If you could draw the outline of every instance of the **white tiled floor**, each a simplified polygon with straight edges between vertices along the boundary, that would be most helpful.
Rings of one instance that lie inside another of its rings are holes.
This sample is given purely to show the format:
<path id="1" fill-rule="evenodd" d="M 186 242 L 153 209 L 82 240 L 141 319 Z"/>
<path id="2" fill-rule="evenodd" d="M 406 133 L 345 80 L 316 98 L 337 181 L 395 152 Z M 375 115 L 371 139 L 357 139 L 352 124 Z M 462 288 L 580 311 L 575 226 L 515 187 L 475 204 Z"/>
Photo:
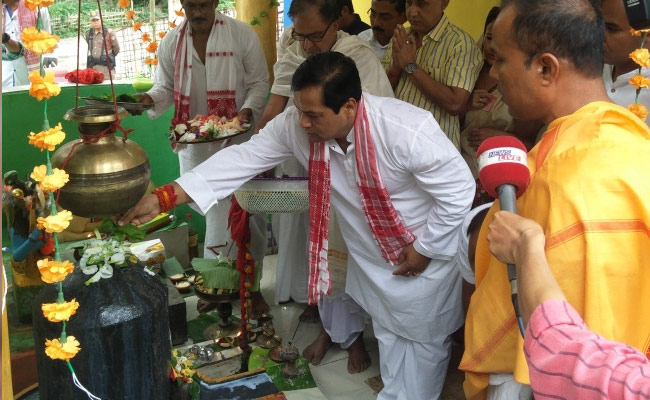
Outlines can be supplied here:
<path id="1" fill-rule="evenodd" d="M 318 390 L 312 389 L 306 391 L 286 392 L 288 399 L 314 400 L 319 399 L 342 400 L 376 400 L 376 393 L 364 382 L 369 378 L 380 375 L 378 359 L 379 358 L 377 342 L 372 331 L 372 327 L 369 323 L 364 332 L 365 345 L 371 357 L 372 365 L 365 371 L 358 374 L 348 374 L 347 369 L 347 352 L 334 344 L 318 366 L 310 366 L 311 372 L 318 386 Z M 273 323 L 277 333 L 282 337 L 284 342 L 291 341 L 301 352 L 317 337 L 321 330 L 321 323 L 301 323 L 298 318 L 306 305 L 291 303 L 280 305 L 275 305 L 275 278 L 277 267 L 277 259 L 276 255 L 265 256 L 263 276 L 261 283 L 262 294 L 270 306 L 273 317 Z M 442 396 L 442 400 L 463 400 L 461 387 L 462 381 L 462 374 L 453 367 L 448 374 L 446 386 Z M 188 321 L 194 318 L 199 314 L 196 310 L 196 296 L 186 298 Z M 233 307 L 234 312 L 239 309 L 238 301 Z"/>

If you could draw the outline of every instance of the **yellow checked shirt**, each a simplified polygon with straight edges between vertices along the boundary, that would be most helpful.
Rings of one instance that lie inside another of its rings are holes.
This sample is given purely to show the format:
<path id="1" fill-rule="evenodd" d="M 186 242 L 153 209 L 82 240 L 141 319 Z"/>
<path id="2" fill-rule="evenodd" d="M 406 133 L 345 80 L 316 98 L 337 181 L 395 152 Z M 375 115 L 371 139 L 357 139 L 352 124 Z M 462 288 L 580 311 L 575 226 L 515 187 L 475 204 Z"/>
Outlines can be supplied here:
<path id="1" fill-rule="evenodd" d="M 482 63 L 482 55 L 470 35 L 448 21 L 447 15 L 443 14 L 441 20 L 423 39 L 422 45 L 416 53 L 416 64 L 434 80 L 447 86 L 461 88 L 471 92 L 477 79 Z M 456 147 L 460 150 L 460 127 L 459 118 L 450 114 L 440 106 L 431 101 L 414 83 L 406 73 L 402 73 L 395 89 L 395 97 L 431 112 L 443 131 Z M 392 61 L 392 41 L 381 63 L 387 71 L 390 68 Z M 410 34 L 410 28 L 406 31 Z"/>

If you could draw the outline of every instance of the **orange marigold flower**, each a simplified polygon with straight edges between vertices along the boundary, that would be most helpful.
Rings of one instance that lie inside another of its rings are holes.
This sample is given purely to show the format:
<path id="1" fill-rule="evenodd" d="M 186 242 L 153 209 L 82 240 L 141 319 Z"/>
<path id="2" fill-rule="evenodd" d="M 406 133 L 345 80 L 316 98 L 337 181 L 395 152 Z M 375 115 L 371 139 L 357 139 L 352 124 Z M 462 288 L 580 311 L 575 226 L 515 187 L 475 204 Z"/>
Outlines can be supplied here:
<path id="1" fill-rule="evenodd" d="M 650 79 L 649 79 L 639 73 L 632 78 L 628 81 L 628 83 L 634 86 L 637 90 L 641 88 L 643 88 L 650 89 Z"/>
<path id="2" fill-rule="evenodd" d="M 165 37 L 166 33 L 165 31 L 162 31 L 158 33 L 158 37 L 161 39 Z"/>
<path id="3" fill-rule="evenodd" d="M 169 27 L 173 29 L 174 28 L 177 26 L 174 22 L 170 21 L 169 22 Z"/>
<path id="4" fill-rule="evenodd" d="M 176 9 L 175 14 L 180 17 L 184 17 L 185 15 L 184 11 L 182 10 L 177 10 Z"/>
<path id="5" fill-rule="evenodd" d="M 642 49 L 638 49 L 631 53 L 630 54 L 629 56 L 634 62 L 643 67 L 650 67 L 650 54 L 648 50 L 649 49 L 643 48 Z"/>
<path id="6" fill-rule="evenodd" d="M 125 17 L 126 19 L 131 21 L 134 20 L 136 14 L 134 10 L 127 10 L 125 13 Z"/>
<path id="7" fill-rule="evenodd" d="M 57 46 L 59 39 L 57 35 L 52 35 L 48 32 L 44 30 L 39 30 L 35 27 L 29 27 L 22 30 L 21 37 L 24 47 L 38 55 L 52 53 Z"/>
<path id="8" fill-rule="evenodd" d="M 25 0 L 24 5 L 29 9 L 32 11 L 36 11 L 37 7 L 47 7 L 53 4 L 55 0 Z"/>
<path id="9" fill-rule="evenodd" d="M 156 58 L 149 58 L 149 57 L 144 60 L 145 65 L 149 65 L 156 66 L 158 65 L 158 59 Z"/>
<path id="10" fill-rule="evenodd" d="M 45 351 L 48 356 L 52 359 L 58 359 L 63 360 L 67 362 L 77 354 L 80 350 L 80 344 L 74 336 L 67 336 L 66 342 L 62 344 L 59 339 L 51 339 L 53 340 L 46 339 L 45 344 Z"/>
<path id="11" fill-rule="evenodd" d="M 34 180 L 40 183 L 40 186 L 43 191 L 52 193 L 64 186 L 69 180 L 69 175 L 63 170 L 57 169 L 59 168 L 54 168 L 52 174 L 47 175 L 47 168 L 44 164 L 40 166 L 34 167 L 33 171 L 30 175 Z"/>
<path id="12" fill-rule="evenodd" d="M 59 85 L 54 81 L 55 77 L 54 72 L 50 71 L 46 72 L 45 76 L 41 76 L 39 70 L 34 70 L 29 75 L 30 82 L 32 83 L 29 90 L 29 94 L 34 97 L 39 101 L 50 98 L 59 94 L 61 90 Z"/>
<path id="13" fill-rule="evenodd" d="M 118 4 L 119 6 L 120 7 L 124 9 L 124 8 L 128 8 L 130 4 L 130 0 L 119 0 Z"/>
<path id="14" fill-rule="evenodd" d="M 138 22 L 137 22 L 133 24 L 133 31 L 136 32 L 142 27 L 142 23 Z"/>
<path id="15" fill-rule="evenodd" d="M 64 321 L 68 321 L 71 316 L 75 314 L 80 304 L 73 298 L 70 302 L 56 303 L 48 303 L 42 304 L 41 308 L 44 316 L 51 322 L 55 322 L 56 323 Z"/>
<path id="16" fill-rule="evenodd" d="M 30 132 L 30 135 L 28 136 L 29 144 L 41 149 L 41 151 L 46 150 L 53 151 L 57 145 L 61 143 L 65 138 L 65 134 L 62 130 L 61 122 L 58 125 L 46 131 L 42 131 L 37 133 Z"/>
<path id="17" fill-rule="evenodd" d="M 143 33 L 141 37 L 142 42 L 151 42 L 151 38 L 149 34 L 147 33 Z"/>
<path id="18" fill-rule="evenodd" d="M 51 260 L 47 258 L 43 258 L 45 259 L 38 260 L 37 263 L 41 276 L 42 280 L 47 283 L 56 283 L 64 280 L 67 276 L 70 272 L 71 274 L 74 269 L 74 264 L 68 261 L 62 261 L 62 262 Z"/>
<path id="19" fill-rule="evenodd" d="M 70 211 L 64 210 L 54 215 L 50 215 L 45 218 L 41 217 L 37 218 L 37 224 L 39 229 L 45 229 L 49 233 L 59 233 L 66 229 L 69 225 L 72 219 L 72 215 Z"/>
<path id="20" fill-rule="evenodd" d="M 148 51 L 150 53 L 155 53 L 158 47 L 158 43 L 156 42 L 152 42 L 147 46 L 146 51 Z"/>
<path id="21" fill-rule="evenodd" d="M 628 110 L 630 111 L 638 117 L 643 121 L 645 121 L 648 114 L 648 110 L 644 105 L 640 104 L 632 104 L 628 106 Z"/>

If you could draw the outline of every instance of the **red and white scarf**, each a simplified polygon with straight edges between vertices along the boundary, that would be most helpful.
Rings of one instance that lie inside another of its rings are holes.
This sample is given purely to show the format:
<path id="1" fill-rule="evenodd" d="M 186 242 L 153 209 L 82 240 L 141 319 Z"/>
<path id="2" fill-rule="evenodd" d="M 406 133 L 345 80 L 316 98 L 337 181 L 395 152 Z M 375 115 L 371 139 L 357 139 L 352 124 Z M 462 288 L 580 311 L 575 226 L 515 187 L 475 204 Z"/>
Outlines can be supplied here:
<path id="1" fill-rule="evenodd" d="M 18 25 L 20 32 L 29 27 L 36 27 L 38 12 L 32 11 L 25 6 L 24 1 L 20 0 L 17 9 L 13 12 L 17 13 Z M 31 71 L 40 67 L 40 61 L 39 56 L 24 48 L 24 55 L 28 70 Z M 2 24 L 3 32 L 5 32 L 5 16 L 7 16 L 7 11 L 3 9 L 3 17 Z M 8 7 L 3 4 L 3 8 Z"/>
<path id="2" fill-rule="evenodd" d="M 233 39 L 231 31 L 231 22 L 219 13 L 215 11 L 215 20 L 207 42 L 205 62 L 207 88 L 207 107 L 209 115 L 214 114 L 233 119 L 237 114 L 237 108 L 235 96 L 236 82 L 236 68 L 234 60 L 235 51 L 239 50 L 233 48 Z M 173 125 L 184 123 L 195 116 L 189 115 L 190 103 L 193 54 L 194 50 L 191 27 L 187 18 L 179 28 L 179 36 L 175 51 L 174 64 L 174 103 L 175 107 Z"/>
<path id="3" fill-rule="evenodd" d="M 369 227 L 384 259 L 394 265 L 405 247 L 415 241 L 415 235 L 407 229 L 394 207 L 380 174 L 363 97 L 358 104 L 354 125 L 355 145 L 355 153 L 358 175 L 356 181 L 361 197 L 362 207 Z M 312 142 L 310 148 L 309 171 L 309 208 L 311 225 L 309 239 L 309 264 L 310 268 L 308 290 L 310 304 L 316 304 L 322 294 L 331 294 L 331 286 L 327 259 L 328 249 L 328 232 L 330 209 L 330 162 L 328 146 L 323 142 Z"/>

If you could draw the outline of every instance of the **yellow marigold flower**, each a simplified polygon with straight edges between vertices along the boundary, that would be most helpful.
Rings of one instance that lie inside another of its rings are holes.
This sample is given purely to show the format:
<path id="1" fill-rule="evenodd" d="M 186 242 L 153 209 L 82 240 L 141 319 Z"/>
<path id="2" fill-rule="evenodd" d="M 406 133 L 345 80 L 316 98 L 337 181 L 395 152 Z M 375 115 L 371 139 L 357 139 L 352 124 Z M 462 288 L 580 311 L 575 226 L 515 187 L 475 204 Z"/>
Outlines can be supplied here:
<path id="1" fill-rule="evenodd" d="M 62 130 L 61 122 L 56 127 L 51 128 L 47 131 L 42 131 L 36 134 L 31 131 L 29 137 L 28 135 L 29 144 L 39 148 L 42 150 L 46 149 L 50 151 L 53 151 L 57 145 L 61 143 L 65 138 L 65 134 Z"/>
<path id="2" fill-rule="evenodd" d="M 45 351 L 48 356 L 52 359 L 58 359 L 63 360 L 67 362 L 77 354 L 80 350 L 80 344 L 74 336 L 68 336 L 65 343 L 61 344 L 59 339 L 51 339 L 53 340 L 46 339 L 45 344 Z"/>
<path id="3" fill-rule="evenodd" d="M 149 34 L 147 33 L 143 33 L 141 37 L 142 42 L 151 42 L 151 38 Z"/>
<path id="4" fill-rule="evenodd" d="M 41 165 L 39 166 L 35 166 L 32 173 L 29 176 L 37 182 L 41 182 L 44 179 L 47 174 L 47 166 L 45 165 Z"/>
<path id="5" fill-rule="evenodd" d="M 124 9 L 124 8 L 128 8 L 130 4 L 130 0 L 119 0 L 118 4 L 119 6 L 120 7 Z"/>
<path id="6" fill-rule="evenodd" d="M 69 180 L 69 175 L 63 170 L 57 169 L 59 168 L 54 168 L 52 174 L 45 176 L 40 185 L 43 191 L 52 193 L 58 190 L 64 186 Z"/>
<path id="7" fill-rule="evenodd" d="M 146 51 L 147 51 L 151 53 L 155 53 L 158 47 L 158 43 L 156 42 L 152 42 L 147 46 Z"/>
<path id="8" fill-rule="evenodd" d="M 165 37 L 166 33 L 165 31 L 162 31 L 158 33 L 158 37 L 161 39 Z"/>
<path id="9" fill-rule="evenodd" d="M 650 79 L 646 78 L 646 77 L 640 74 L 638 74 L 634 76 L 634 77 L 630 79 L 628 83 L 632 85 L 637 89 L 644 88 L 649 89 L 650 87 Z"/>
<path id="10" fill-rule="evenodd" d="M 128 20 L 134 20 L 136 14 L 134 10 L 127 10 L 125 13 L 125 18 Z"/>
<path id="11" fill-rule="evenodd" d="M 170 21 L 169 22 L 169 27 L 173 29 L 174 28 L 177 26 L 174 22 Z"/>
<path id="12" fill-rule="evenodd" d="M 75 314 L 80 304 L 74 298 L 70 302 L 56 303 L 50 303 L 42 304 L 41 308 L 44 316 L 51 322 L 55 322 L 56 323 L 69 320 L 71 316 Z"/>
<path id="13" fill-rule="evenodd" d="M 136 32 L 141 29 L 142 25 L 142 23 L 138 22 L 137 22 L 133 24 L 133 31 Z"/>
<path id="14" fill-rule="evenodd" d="M 176 9 L 175 14 L 180 17 L 184 17 L 185 16 L 185 12 L 184 14 L 183 10 L 177 10 Z"/>
<path id="15" fill-rule="evenodd" d="M 37 218 L 37 222 L 39 229 L 45 229 L 49 233 L 60 233 L 68 227 L 72 217 L 71 211 L 64 210 L 55 215 L 51 215 L 45 218 L 41 217 Z"/>
<path id="16" fill-rule="evenodd" d="M 648 50 L 649 49 L 643 48 L 642 49 L 638 49 L 633 52 L 629 55 L 631 59 L 639 65 L 643 67 L 650 67 L 650 54 Z"/>
<path id="17" fill-rule="evenodd" d="M 638 117 L 643 121 L 645 121 L 648 114 L 648 110 L 644 105 L 640 104 L 632 104 L 628 106 L 628 110 L 630 111 Z"/>
<path id="18" fill-rule="evenodd" d="M 24 3 L 25 6 L 32 11 L 36 11 L 37 7 L 47 7 L 53 4 L 55 0 L 25 0 Z"/>
<path id="19" fill-rule="evenodd" d="M 52 35 L 48 32 L 44 30 L 39 30 L 35 27 L 29 27 L 22 30 L 21 37 L 24 47 L 38 55 L 49 53 L 52 53 L 57 46 L 59 39 L 57 35 Z"/>
<path id="20" fill-rule="evenodd" d="M 29 79 L 31 83 L 29 94 L 34 97 L 39 101 L 50 98 L 59 94 L 61 90 L 59 85 L 54 81 L 55 77 L 54 72 L 50 71 L 46 72 L 44 77 L 41 76 L 39 70 L 34 70 L 29 75 Z"/>
<path id="21" fill-rule="evenodd" d="M 42 280 L 47 283 L 56 283 L 64 280 L 68 274 L 74 270 L 74 264 L 68 261 L 61 261 L 63 262 L 56 261 L 46 258 L 37 261 L 37 265 L 41 274 Z"/>

